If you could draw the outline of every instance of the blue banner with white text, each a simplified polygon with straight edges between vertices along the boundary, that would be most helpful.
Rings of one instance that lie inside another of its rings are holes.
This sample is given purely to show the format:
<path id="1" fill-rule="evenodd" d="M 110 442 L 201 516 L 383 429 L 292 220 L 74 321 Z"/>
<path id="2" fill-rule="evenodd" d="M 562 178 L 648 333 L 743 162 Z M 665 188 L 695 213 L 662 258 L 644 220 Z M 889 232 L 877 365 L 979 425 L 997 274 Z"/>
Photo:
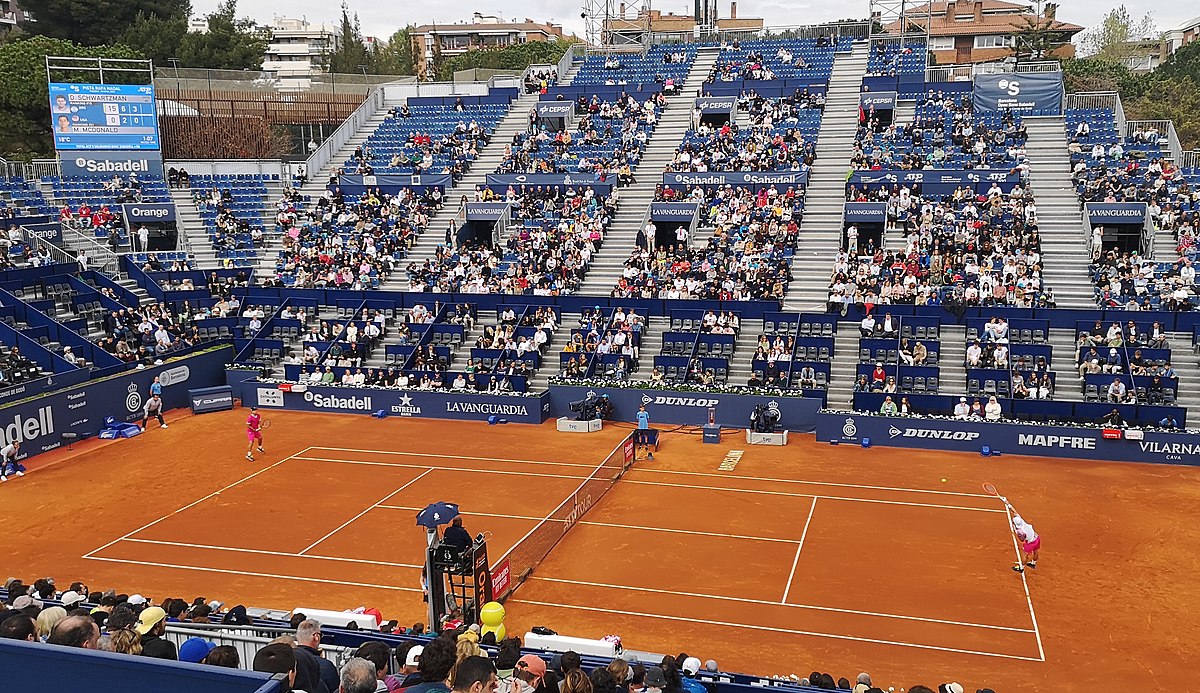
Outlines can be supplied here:
<path id="1" fill-rule="evenodd" d="M 645 405 L 651 417 L 651 423 L 698 425 L 708 424 L 709 408 L 714 410 L 716 424 L 726 428 L 748 428 L 750 416 L 756 406 L 760 404 L 780 414 L 778 429 L 809 434 L 815 430 L 820 401 L 813 398 L 736 394 L 721 392 L 692 392 L 649 389 L 552 385 L 550 389 L 551 413 L 556 417 L 575 417 L 568 406 L 571 401 L 583 400 L 590 394 L 600 397 L 606 396 L 613 405 L 613 420 L 634 422 L 640 406 Z"/>
<path id="2" fill-rule="evenodd" d="M 1148 209 L 1147 203 L 1143 202 L 1109 203 L 1089 203 L 1085 204 L 1088 222 L 1092 225 L 1144 225 L 1147 217 Z"/>
<path id="3" fill-rule="evenodd" d="M 663 178 L 664 185 L 675 187 L 723 187 L 727 185 L 755 190 L 760 188 L 773 186 L 782 191 L 790 187 L 806 186 L 808 178 L 808 171 L 757 172 L 753 171 L 742 171 L 685 173 L 664 173 Z"/>
<path id="4" fill-rule="evenodd" d="M 1060 114 L 1064 91 L 1063 75 L 1061 71 L 1042 73 L 1008 73 L 975 75 L 973 90 L 973 105 L 976 112 L 996 112 L 1011 111 L 1017 113 L 1042 116 Z"/>
<path id="5" fill-rule="evenodd" d="M 651 221 L 674 222 L 689 223 L 697 216 L 699 209 L 699 203 L 695 202 L 652 202 L 650 212 Z"/>
<path id="6" fill-rule="evenodd" d="M 848 223 L 886 223 L 886 203 L 880 202 L 847 202 L 844 206 L 844 221 Z"/>
<path id="7" fill-rule="evenodd" d="M 1027 423 L 987 422 L 980 419 L 959 420 L 946 418 L 896 417 L 861 414 L 822 412 L 817 417 L 817 441 L 859 445 L 868 440 L 870 445 L 979 453 L 984 446 L 997 453 L 1067 458 L 1200 465 L 1200 434 L 1174 433 L 1127 428 L 1100 428 L 1040 425 Z"/>
<path id="8" fill-rule="evenodd" d="M 541 423 L 550 410 L 550 402 L 546 396 L 498 395 L 461 391 L 454 391 L 328 386 L 307 386 L 301 391 L 283 392 L 273 383 L 251 381 L 229 383 L 245 402 L 266 408 L 321 412 L 370 414 L 382 410 L 387 416 L 396 416 L 485 421 L 494 416 L 512 423 Z"/>

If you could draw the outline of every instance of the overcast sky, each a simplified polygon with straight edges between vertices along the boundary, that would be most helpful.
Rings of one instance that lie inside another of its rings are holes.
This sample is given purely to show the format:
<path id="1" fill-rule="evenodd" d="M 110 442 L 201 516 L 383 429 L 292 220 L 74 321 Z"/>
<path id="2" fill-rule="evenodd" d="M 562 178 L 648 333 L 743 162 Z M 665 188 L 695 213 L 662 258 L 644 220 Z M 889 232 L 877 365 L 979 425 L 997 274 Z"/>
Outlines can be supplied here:
<path id="1" fill-rule="evenodd" d="M 461 3 L 430 0 L 409 0 L 403 3 L 377 2 L 373 0 L 348 0 L 351 10 L 359 14 L 364 35 L 386 38 L 403 25 L 469 20 L 472 13 L 499 14 L 505 18 L 522 20 L 527 17 L 537 21 L 553 21 L 582 36 L 584 28 L 579 16 L 583 0 L 523 0 L 517 1 L 475 0 Z M 763 16 L 768 26 L 813 24 L 842 18 L 866 16 L 868 5 L 867 0 L 856 0 L 848 3 L 843 0 L 739 0 L 739 16 Z M 276 14 L 296 18 L 305 18 L 314 23 L 335 23 L 340 16 L 339 3 L 326 0 L 292 0 L 284 5 L 266 0 L 239 0 L 239 15 L 248 15 L 261 24 L 269 23 Z M 1160 30 L 1169 29 L 1200 14 L 1200 8 L 1183 0 L 1146 0 L 1138 3 L 1126 2 L 1132 13 L 1151 12 Z M 1118 2 L 1065 0 L 1059 4 L 1058 18 L 1088 27 L 1094 25 Z M 651 5 L 664 13 L 691 14 L 693 5 L 690 0 L 659 0 Z M 192 0 L 196 14 L 206 14 L 216 8 L 219 0 Z M 729 16 L 729 0 L 718 0 L 719 17 Z"/>

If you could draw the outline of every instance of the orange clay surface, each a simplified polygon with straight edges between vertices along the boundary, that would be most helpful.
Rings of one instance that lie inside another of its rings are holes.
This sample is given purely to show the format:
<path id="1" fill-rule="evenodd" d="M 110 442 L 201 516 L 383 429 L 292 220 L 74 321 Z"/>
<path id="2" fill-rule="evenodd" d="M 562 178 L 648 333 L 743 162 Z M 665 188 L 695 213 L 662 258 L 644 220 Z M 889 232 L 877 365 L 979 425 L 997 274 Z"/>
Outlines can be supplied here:
<path id="1" fill-rule="evenodd" d="M 641 460 L 583 517 L 507 603 L 509 633 L 541 624 L 583 638 L 619 633 L 628 648 L 714 658 L 727 670 L 769 675 L 826 671 L 851 678 L 862 669 L 896 689 L 958 680 L 970 691 L 985 685 L 1000 691 L 1175 691 L 1200 661 L 1200 472 L 1195 468 L 822 445 L 799 435 L 785 448 L 750 446 L 730 431 L 720 445 L 703 445 L 698 434 L 665 433 L 655 460 Z M 424 533 L 413 523 L 416 510 L 435 500 L 458 502 L 470 532 L 489 532 L 492 562 L 563 501 L 629 431 L 618 426 L 590 435 L 556 433 L 553 425 L 525 426 L 271 411 L 266 454 L 245 461 L 244 410 L 199 416 L 173 411 L 167 431 L 156 428 L 131 441 L 89 442 L 34 459 L 27 476 L 0 485 L 0 521 L 7 527 L 0 556 L 6 575 L 44 576 L 163 598 L 196 596 L 275 609 L 376 607 L 405 624 L 425 620 L 418 583 Z M 1021 577 L 1010 570 L 1016 551 L 1001 504 L 981 492 L 981 482 L 992 481 L 1044 536 L 1041 564 Z M 735 470 L 719 469 L 729 450 L 745 451 Z"/>

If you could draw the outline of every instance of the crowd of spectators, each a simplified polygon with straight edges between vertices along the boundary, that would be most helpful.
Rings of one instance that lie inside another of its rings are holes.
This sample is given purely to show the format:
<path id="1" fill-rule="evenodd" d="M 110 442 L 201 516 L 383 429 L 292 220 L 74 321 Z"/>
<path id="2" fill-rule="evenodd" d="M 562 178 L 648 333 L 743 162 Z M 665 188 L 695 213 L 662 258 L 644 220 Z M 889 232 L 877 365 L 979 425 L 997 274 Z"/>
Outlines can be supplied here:
<path id="1" fill-rule="evenodd" d="M 1026 125 L 1008 110 L 997 119 L 976 117 L 971 106 L 970 95 L 960 96 L 931 92 L 917 105 L 915 119 L 909 123 L 885 122 L 873 107 L 861 113 L 851 164 L 857 170 L 946 168 L 961 169 L 1004 169 L 1026 174 L 1028 169 L 1025 146 L 1027 136 Z"/>
<path id="2" fill-rule="evenodd" d="M 1145 202 L 1151 221 L 1159 233 L 1170 233 L 1175 243 L 1174 258 L 1147 259 L 1137 249 L 1123 248 L 1105 238 L 1105 229 L 1098 225 L 1092 232 L 1092 276 L 1095 299 L 1100 307 L 1133 310 L 1191 311 L 1197 294 L 1193 264 L 1200 255 L 1200 242 L 1197 238 L 1196 204 L 1200 201 L 1200 191 L 1183 170 L 1162 157 L 1159 132 L 1152 127 L 1138 128 L 1127 138 L 1116 130 L 1115 118 L 1109 110 L 1091 117 L 1079 111 L 1068 111 L 1068 150 L 1072 164 L 1072 178 L 1081 203 Z"/>
<path id="3" fill-rule="evenodd" d="M 469 240 L 454 248 L 439 246 L 433 257 L 420 264 L 410 263 L 406 268 L 409 291 L 525 294 L 552 296 L 574 293 L 578 288 L 611 220 L 612 208 L 608 200 L 591 188 L 565 189 L 539 186 L 532 189 L 509 189 L 503 199 L 511 203 L 513 218 L 508 235 L 497 244 L 484 239 Z"/>
<path id="4" fill-rule="evenodd" d="M 247 216 L 239 216 L 233 209 L 234 196 L 231 188 L 222 188 L 215 186 L 208 189 L 192 189 L 193 201 L 201 212 L 211 212 L 215 215 L 205 223 L 213 249 L 219 253 L 223 251 L 239 250 L 263 246 L 263 230 L 260 224 L 251 224 Z"/>
<path id="5" fill-rule="evenodd" d="M 853 201 L 886 201 L 888 227 L 904 233 L 904 248 L 883 248 L 873 238 L 864 243 L 855 241 L 856 227 L 848 228 L 846 249 L 835 259 L 830 294 L 830 310 L 840 310 L 849 303 L 868 305 L 896 303 L 923 305 L 953 304 L 975 306 L 1054 307 L 1053 293 L 1042 281 L 1041 244 L 1033 195 L 1018 184 L 1007 196 L 995 185 L 986 196 L 978 196 L 966 186 L 939 201 L 925 197 L 907 184 L 867 191 L 852 188 L 847 197 Z"/>
<path id="6" fill-rule="evenodd" d="M 792 96 L 773 100 L 752 94 L 741 99 L 741 107 L 749 112 L 751 125 L 743 129 L 734 120 L 715 126 L 702 121 L 685 135 L 684 141 L 674 154 L 667 170 L 680 172 L 729 171 L 806 171 L 815 159 L 817 133 L 824 98 L 815 96 L 803 89 Z"/>
<path id="7" fill-rule="evenodd" d="M 528 72 L 523 79 L 523 86 L 526 94 L 541 93 L 545 94 L 548 88 L 556 85 L 558 80 L 557 69 L 552 67 L 548 70 L 539 70 L 535 72 Z"/>
<path id="8" fill-rule="evenodd" d="M 285 230 L 274 276 L 264 280 L 265 285 L 276 286 L 349 288 L 359 290 L 378 287 L 400 264 L 404 256 L 427 226 L 429 218 L 440 208 L 440 197 L 434 192 L 417 193 L 407 187 L 393 196 L 377 189 L 369 190 L 355 199 L 345 196 L 338 188 L 323 194 L 311 208 L 289 205 L 279 211 L 278 221 Z M 290 190 L 284 200 L 294 199 L 296 193 Z"/>
<path id="9" fill-rule="evenodd" d="M 418 622 L 407 628 L 373 608 L 360 607 L 354 612 L 374 617 L 379 634 L 402 637 L 396 645 L 368 638 L 344 657 L 340 667 L 327 657 L 338 656 L 322 648 L 324 625 L 300 612 L 293 612 L 277 637 L 257 650 L 251 661 L 242 662 L 238 647 L 213 643 L 226 631 L 240 632 L 256 624 L 245 605 L 227 606 L 199 595 L 190 601 L 170 596 L 156 601 L 140 594 L 118 593 L 115 589 L 93 590 L 78 580 L 60 592 L 53 578 L 45 577 L 29 585 L 14 577 L 5 582 L 6 598 L 0 605 L 0 638 L 209 666 L 283 674 L 283 692 L 313 693 L 476 693 L 499 690 L 521 693 L 705 693 L 708 689 L 700 677 L 722 673 L 718 663 L 683 652 L 641 661 L 628 650 L 588 671 L 581 656 L 573 650 L 555 654 L 547 660 L 536 654 L 523 654 L 520 638 L 510 637 L 497 641 L 494 633 L 481 633 L 481 627 L 464 623 L 456 608 L 431 629 Z M 868 673 L 859 673 L 854 682 L 815 670 L 808 675 L 776 677 L 788 683 L 828 690 L 847 690 L 856 693 L 884 693 Z M 214 639 L 191 637 L 177 644 L 167 631 L 169 625 L 216 625 Z M 962 684 L 950 682 L 939 685 L 938 693 L 964 693 Z M 909 693 L 935 693 L 925 685 L 910 686 Z M 976 693 L 995 693 L 983 687 Z"/>
<path id="10" fill-rule="evenodd" d="M 633 174 L 666 101 L 660 93 L 642 101 L 623 93 L 615 102 L 606 102 L 594 96 L 589 101 L 584 96 L 576 107 L 579 118 L 573 129 L 556 131 L 537 125 L 536 109 L 530 112 L 532 131 L 514 135 L 513 140 L 505 146 L 503 159 L 496 173 L 593 173 L 604 176 L 616 175 L 622 185 L 634 182 Z"/>
<path id="11" fill-rule="evenodd" d="M 638 246 L 625 261 L 621 276 L 610 295 L 615 298 L 643 298 L 745 300 L 782 300 L 791 279 L 791 252 L 796 242 L 802 208 L 802 192 L 790 187 L 782 193 L 775 187 L 762 188 L 758 192 L 728 186 L 706 190 L 696 188 L 684 198 L 701 202 L 703 228 L 713 230 L 705 245 L 692 245 L 686 227 L 680 226 L 673 243 L 659 242 L 657 229 L 652 223 L 639 233 Z M 680 194 L 668 187 L 658 186 L 655 199 L 664 201 L 680 200 Z"/>

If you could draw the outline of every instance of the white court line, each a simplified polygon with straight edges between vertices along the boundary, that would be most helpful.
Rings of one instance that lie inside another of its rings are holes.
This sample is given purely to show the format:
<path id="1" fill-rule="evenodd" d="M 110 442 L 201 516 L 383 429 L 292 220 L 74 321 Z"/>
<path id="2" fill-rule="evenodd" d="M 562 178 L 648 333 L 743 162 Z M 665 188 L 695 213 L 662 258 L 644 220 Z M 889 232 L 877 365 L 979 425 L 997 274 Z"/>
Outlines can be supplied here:
<path id="1" fill-rule="evenodd" d="M 1035 635 L 1041 660 L 1045 662 L 1045 655 L 1038 625 L 1026 576 L 1024 570 L 1020 574 L 1024 591 L 1027 601 L 1029 612 L 1033 626 L 1033 631 Z M 1017 565 L 1022 565 L 1022 553 L 1015 532 L 1012 532 L 1011 518 L 1007 503 L 1004 511 L 1008 520 L 1016 557 Z"/>
<path id="2" fill-rule="evenodd" d="M 607 607 L 594 607 L 560 604 L 523 599 L 516 597 L 511 601 L 539 606 L 553 607 L 621 615 L 708 625 L 774 632 L 795 635 L 810 636 L 887 645 L 892 645 L 912 648 L 1026 661 L 1044 661 L 1044 659 L 982 651 L 943 647 L 923 644 L 812 631 L 798 630 L 731 622 L 708 620 L 691 617 L 683 617 L 618 610 Z"/>
<path id="3" fill-rule="evenodd" d="M 780 606 L 791 608 L 903 620 L 993 630 L 1026 633 L 1033 633 L 1030 629 L 931 618 L 881 612 L 877 612 L 802 604 L 783 603 L 772 601 L 661 589 L 637 587 L 622 585 L 544 577 L 533 574 L 528 579 L 532 580 L 574 585 L 615 589 L 629 591 L 710 599 L 740 603 Z"/>
<path id="4" fill-rule="evenodd" d="M 711 486 L 680 484 L 647 481 L 631 479 L 623 479 L 621 483 L 716 491 L 720 491 L 790 497 L 848 501 L 946 509 L 993 513 L 1002 513 L 1006 511 L 996 509 L 914 502 L 850 497 L 803 493 Z"/>
<path id="5" fill-rule="evenodd" d="M 329 538 L 397 494 L 401 492 L 434 470 L 433 468 L 425 468 L 425 471 L 407 482 L 358 514 L 348 520 L 298 553 L 303 556 L 305 553 Z"/>
<path id="6" fill-rule="evenodd" d="M 797 540 L 710 532 L 669 528 L 589 521 L 579 521 L 574 524 L 657 532 L 719 537 L 723 538 L 794 544 Z M 516 519 L 533 521 L 568 522 L 565 519 L 537 517 L 533 516 L 475 512 L 459 509 L 467 517 Z M 379 509 L 392 509 L 410 511 L 418 511 L 423 508 L 405 506 L 379 505 Z"/>
<path id="7" fill-rule="evenodd" d="M 787 582 L 781 603 L 786 604 L 794 578 L 796 569 L 802 548 L 814 514 L 817 498 L 813 498 L 810 508 L 803 530 L 801 538 L 796 548 L 796 551 Z"/>
<path id="8" fill-rule="evenodd" d="M 309 554 L 303 554 L 257 549 L 168 541 L 131 538 L 127 538 L 122 541 L 159 545 L 246 553 L 285 557 L 315 559 L 404 568 L 423 568 L 424 566 L 416 564 L 397 563 L 371 560 Z"/>
<path id="9" fill-rule="evenodd" d="M 823 486 L 872 490 L 934 494 L 953 496 L 977 498 L 991 498 L 990 494 L 984 494 L 901 487 L 895 487 L 829 482 L 725 474 L 705 472 L 697 472 L 677 470 L 633 468 L 632 472 L 643 473 L 671 474 L 767 482 Z"/>
<path id="10" fill-rule="evenodd" d="M 669 474 L 794 484 L 827 486 L 832 487 L 933 494 L 964 497 L 991 498 L 990 494 L 971 493 L 929 489 L 881 486 L 806 480 L 737 475 L 662 469 L 646 469 L 634 467 L 630 470 L 639 474 Z M 593 469 L 595 465 L 577 463 L 482 457 L 458 455 L 344 448 L 320 446 L 314 446 L 309 450 L 332 450 L 342 452 L 356 452 L 389 455 L 408 456 L 498 462 L 508 462 L 539 465 L 577 467 Z"/>
<path id="11" fill-rule="evenodd" d="M 83 557 L 93 560 L 136 565 L 169 568 L 245 576 L 297 581 L 381 589 L 408 592 L 423 592 L 420 588 L 352 582 L 336 580 L 244 571 L 152 562 L 92 556 Z"/>
<path id="12" fill-rule="evenodd" d="M 85 554 L 82 558 L 91 558 L 94 554 L 157 524 L 223 492 L 276 467 L 285 462 L 296 458 L 312 448 L 305 449 L 284 458 L 247 476 L 163 516 L 144 525 L 104 545 Z"/>
<path id="13" fill-rule="evenodd" d="M 510 475 L 532 477 L 554 478 L 582 480 L 589 478 L 588 476 L 580 476 L 503 470 L 450 467 L 437 467 L 431 468 L 426 464 L 411 464 L 365 461 L 312 457 L 296 457 L 300 460 L 331 462 L 347 464 L 404 468 L 425 469 L 442 471 Z"/>
<path id="14" fill-rule="evenodd" d="M 458 455 L 395 451 L 356 449 L 319 446 L 313 446 L 310 450 L 331 450 L 341 452 L 357 452 L 387 455 L 426 457 L 432 458 L 500 462 L 507 462 L 538 465 L 578 467 L 593 469 L 596 465 L 578 463 L 556 462 L 501 458 L 481 457 Z"/>

